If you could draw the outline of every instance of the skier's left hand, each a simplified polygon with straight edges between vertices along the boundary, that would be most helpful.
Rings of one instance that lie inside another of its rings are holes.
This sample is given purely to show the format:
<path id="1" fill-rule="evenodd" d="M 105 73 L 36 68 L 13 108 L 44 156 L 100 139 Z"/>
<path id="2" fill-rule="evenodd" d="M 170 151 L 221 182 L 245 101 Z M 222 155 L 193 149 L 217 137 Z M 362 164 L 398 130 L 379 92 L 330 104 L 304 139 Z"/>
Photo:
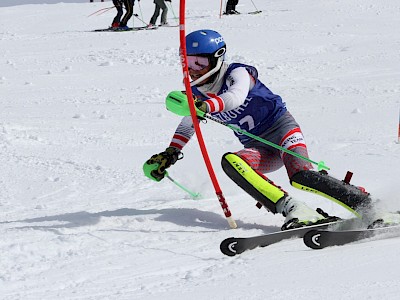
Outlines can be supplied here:
<path id="1" fill-rule="evenodd" d="M 172 147 L 167 147 L 166 150 L 158 154 L 153 155 L 150 159 L 145 162 L 149 165 L 154 164 L 158 164 L 158 165 L 157 169 L 152 170 L 149 175 L 151 176 L 153 180 L 160 181 L 163 179 L 166 174 L 166 169 L 170 167 L 172 165 L 176 163 L 176 161 L 183 158 L 183 155 L 179 149 Z"/>

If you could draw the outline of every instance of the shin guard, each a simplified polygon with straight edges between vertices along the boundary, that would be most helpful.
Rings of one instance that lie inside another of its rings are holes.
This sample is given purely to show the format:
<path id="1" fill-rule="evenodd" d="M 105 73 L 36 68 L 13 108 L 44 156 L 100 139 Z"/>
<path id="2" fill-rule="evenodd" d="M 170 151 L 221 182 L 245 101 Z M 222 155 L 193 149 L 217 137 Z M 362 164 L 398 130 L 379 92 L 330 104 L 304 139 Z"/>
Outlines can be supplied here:
<path id="1" fill-rule="evenodd" d="M 277 213 L 276 205 L 279 200 L 286 196 L 286 192 L 276 185 L 271 181 L 254 170 L 241 158 L 237 155 L 232 153 L 225 153 L 222 158 L 221 164 L 224 171 L 236 184 L 249 194 L 257 201 L 273 213 Z"/>
<path id="2" fill-rule="evenodd" d="M 314 193 L 325 197 L 337 203 L 350 211 L 359 217 L 363 210 L 371 206 L 371 199 L 368 194 L 356 187 L 345 182 L 329 176 L 325 171 L 318 172 L 310 170 L 304 170 L 294 174 L 290 179 L 291 185 L 299 189 Z"/>

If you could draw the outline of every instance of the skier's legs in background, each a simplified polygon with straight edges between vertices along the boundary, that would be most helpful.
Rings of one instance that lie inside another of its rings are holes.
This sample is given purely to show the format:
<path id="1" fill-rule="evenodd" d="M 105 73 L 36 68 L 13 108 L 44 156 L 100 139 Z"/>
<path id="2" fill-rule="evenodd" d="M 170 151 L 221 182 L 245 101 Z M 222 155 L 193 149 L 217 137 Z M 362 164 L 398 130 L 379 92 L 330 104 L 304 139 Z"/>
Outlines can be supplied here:
<path id="1" fill-rule="evenodd" d="M 120 23 L 120 27 L 124 27 L 127 26 L 129 19 L 132 17 L 133 13 L 134 1 L 136 0 L 124 0 L 124 4 L 126 11 L 126 12 Z"/>
<path id="2" fill-rule="evenodd" d="M 228 14 L 238 14 L 240 13 L 236 11 L 236 5 L 238 4 L 239 0 L 228 0 L 226 5 L 226 9 L 225 13 Z"/>
<path id="3" fill-rule="evenodd" d="M 160 10 L 163 9 L 162 15 L 163 13 L 164 15 L 164 9 L 168 8 L 167 7 L 165 4 L 164 0 L 154 0 L 154 2 L 155 6 L 153 15 L 150 20 L 150 24 L 152 25 L 156 25 L 157 19 L 160 14 Z M 163 21 L 163 17 L 161 14 L 161 24 Z M 166 15 L 165 18 L 166 20 Z"/>
<path id="4" fill-rule="evenodd" d="M 157 0 L 155 1 L 159 1 L 159 6 L 162 10 L 161 19 L 161 25 L 166 25 L 168 24 L 167 20 L 168 8 L 164 0 Z"/>
<path id="5" fill-rule="evenodd" d="M 123 5 L 122 0 L 113 0 L 113 3 L 117 11 L 117 15 L 114 18 L 112 23 L 112 27 L 115 28 L 119 27 L 120 25 L 120 21 L 123 14 Z"/>

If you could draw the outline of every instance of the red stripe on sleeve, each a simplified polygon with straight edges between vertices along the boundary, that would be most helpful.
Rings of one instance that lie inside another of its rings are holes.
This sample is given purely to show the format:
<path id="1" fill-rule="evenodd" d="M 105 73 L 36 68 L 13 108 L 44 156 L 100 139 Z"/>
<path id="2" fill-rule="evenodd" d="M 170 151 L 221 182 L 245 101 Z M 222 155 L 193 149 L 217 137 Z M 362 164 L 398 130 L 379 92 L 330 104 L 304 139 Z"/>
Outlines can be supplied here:
<path id="1" fill-rule="evenodd" d="M 190 140 L 188 138 L 181 135 L 175 134 L 173 137 L 173 139 L 177 139 L 186 143 Z"/>
<path id="2" fill-rule="evenodd" d="M 210 99 L 204 101 L 208 104 L 210 112 L 215 112 L 216 110 L 215 106 L 212 100 Z"/>
<path id="3" fill-rule="evenodd" d="M 180 150 L 184 149 L 183 148 L 183 146 L 175 143 L 173 142 L 171 142 L 169 146 L 172 147 L 176 148 Z"/>
<path id="4" fill-rule="evenodd" d="M 221 97 L 217 96 L 215 98 L 217 101 L 219 105 L 219 111 L 220 111 L 224 110 L 225 104 Z"/>

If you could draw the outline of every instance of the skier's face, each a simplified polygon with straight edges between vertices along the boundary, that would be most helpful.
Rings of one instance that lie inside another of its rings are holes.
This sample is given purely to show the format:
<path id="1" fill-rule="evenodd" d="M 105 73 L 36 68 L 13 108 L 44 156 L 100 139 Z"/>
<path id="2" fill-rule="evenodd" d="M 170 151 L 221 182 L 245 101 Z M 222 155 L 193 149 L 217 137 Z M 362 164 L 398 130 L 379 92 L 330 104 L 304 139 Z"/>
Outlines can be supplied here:
<path id="1" fill-rule="evenodd" d="M 205 74 L 210 71 L 211 67 L 209 60 L 207 57 L 195 56 L 188 56 L 188 64 L 189 74 L 192 80 L 194 81 L 198 79 Z M 202 84 L 206 83 L 209 78 L 208 78 L 202 82 L 198 84 Z"/>
<path id="2" fill-rule="evenodd" d="M 210 71 L 211 67 L 212 66 L 208 66 L 208 67 L 202 70 L 197 71 L 189 69 L 189 74 L 192 80 L 194 81 L 198 79 L 204 75 L 209 71 Z M 198 84 L 200 85 L 205 84 L 210 78 L 210 76 L 203 81 Z"/>

